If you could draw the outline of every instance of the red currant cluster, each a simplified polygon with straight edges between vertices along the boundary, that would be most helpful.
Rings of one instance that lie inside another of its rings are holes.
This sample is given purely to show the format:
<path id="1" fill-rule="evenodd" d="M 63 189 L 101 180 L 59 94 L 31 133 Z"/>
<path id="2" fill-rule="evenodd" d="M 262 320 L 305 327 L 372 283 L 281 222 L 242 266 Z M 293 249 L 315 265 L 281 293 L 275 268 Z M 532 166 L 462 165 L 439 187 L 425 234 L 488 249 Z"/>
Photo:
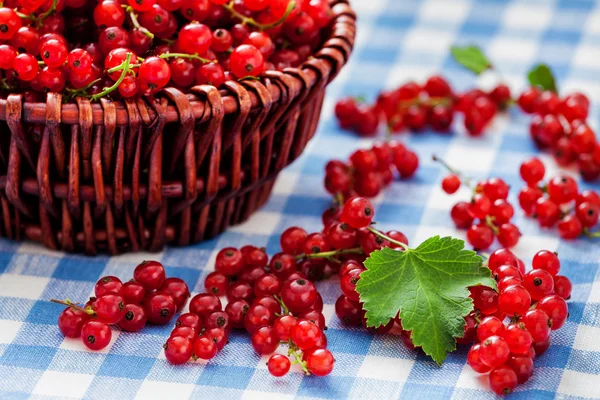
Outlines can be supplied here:
<path id="1" fill-rule="evenodd" d="M 600 195 L 592 190 L 584 190 L 579 192 L 577 182 L 569 176 L 561 175 L 551 178 L 545 185 L 542 181 L 545 174 L 545 166 L 538 158 L 532 158 L 522 163 L 520 167 L 520 175 L 527 185 L 519 193 L 519 202 L 526 215 L 531 216 L 537 219 L 541 227 L 552 227 L 556 224 L 560 235 L 563 239 L 575 239 L 584 234 L 591 237 L 595 237 L 599 235 L 589 230 L 598 224 L 600 208 Z"/>
<path id="2" fill-rule="evenodd" d="M 210 84 L 218 87 L 227 80 L 260 76 L 264 71 L 298 66 L 312 54 L 320 44 L 322 31 L 331 20 L 332 12 L 328 0 L 191 0 L 104 0 L 100 1 L 76 0 L 8 0 L 0 10 L 0 64 L 5 92 L 23 91 L 36 100 L 36 92 L 66 92 L 70 97 L 85 96 L 95 100 L 114 91 L 124 98 L 140 95 L 151 95 L 168 84 L 185 90 L 195 84 Z"/>
<path id="3" fill-rule="evenodd" d="M 600 176 L 600 146 L 592 129 L 586 124 L 590 103 L 587 97 L 580 93 L 572 93 L 561 99 L 554 91 L 540 91 L 537 87 L 532 87 L 522 93 L 517 101 L 523 112 L 535 114 L 530 126 L 530 134 L 535 143 L 539 148 L 551 150 L 557 163 L 562 166 L 576 164 L 584 180 L 594 180 Z"/>
<path id="4" fill-rule="evenodd" d="M 514 209 L 508 200 L 510 186 L 500 178 L 491 178 L 478 183 L 473 189 L 468 178 L 461 178 L 461 174 L 449 166 L 445 161 L 434 155 L 433 160 L 439 162 L 451 173 L 442 180 L 441 187 L 447 194 L 455 194 L 463 183 L 472 190 L 472 196 L 470 202 L 461 201 L 456 203 L 451 210 L 451 217 L 458 229 L 467 229 L 467 241 L 477 250 L 484 250 L 492 246 L 495 236 L 503 247 L 514 247 L 518 242 L 521 234 L 517 226 L 510 222 L 514 214 Z"/>
<path id="5" fill-rule="evenodd" d="M 251 336 L 251 343 L 257 354 L 266 355 L 273 354 L 281 343 L 289 344 L 289 356 L 293 356 L 294 361 L 281 354 L 274 354 L 268 361 L 269 370 L 273 376 L 283 376 L 288 372 L 292 363 L 299 364 L 306 373 L 322 376 L 330 373 L 334 364 L 333 355 L 326 349 L 325 320 L 322 311 L 323 301 L 315 286 L 297 267 L 295 252 L 279 253 L 269 260 L 264 250 L 251 246 L 245 246 L 241 249 L 225 248 L 218 253 L 215 263 L 215 272 L 210 273 L 205 280 L 206 293 L 198 294 L 190 300 L 189 312 L 180 317 L 165 348 L 167 359 L 174 364 L 181 364 L 192 358 L 212 359 L 227 342 L 228 333 L 233 329 L 245 329 Z M 226 296 L 228 301 L 224 310 L 219 296 Z"/>
<path id="6" fill-rule="evenodd" d="M 52 299 L 56 303 L 68 305 L 58 318 L 58 326 L 64 336 L 72 338 L 80 338 L 86 347 L 92 350 L 100 350 L 106 347 L 110 342 L 112 335 L 109 325 L 116 325 L 124 331 L 137 332 L 144 328 L 147 322 L 158 325 L 163 325 L 169 323 L 177 312 L 185 306 L 190 295 L 187 284 L 183 280 L 174 277 L 166 278 L 165 269 L 158 261 L 144 261 L 134 269 L 134 280 L 124 283 L 118 278 L 113 276 L 104 276 L 96 283 L 94 291 L 95 295 L 82 307 L 70 302 Z"/>
<path id="7" fill-rule="evenodd" d="M 395 169 L 401 177 L 406 178 L 413 176 L 419 165 L 418 155 L 399 142 L 391 141 L 374 144 L 372 148 L 357 150 L 351 155 L 348 162 L 334 160 L 327 162 L 324 184 L 327 191 L 343 202 L 343 199 L 348 199 L 358 195 L 371 198 L 377 196 L 381 189 L 393 182 Z"/>
<path id="8" fill-rule="evenodd" d="M 494 117 L 499 109 L 505 109 L 511 100 L 510 90 L 506 85 L 500 84 L 487 94 L 479 89 L 473 89 L 463 93 L 455 93 L 443 76 L 434 75 L 427 80 L 423 86 L 413 82 L 407 83 L 394 90 L 386 91 L 380 93 L 374 105 L 362 105 L 353 98 L 342 99 L 336 104 L 335 114 L 342 128 L 352 130 L 362 136 L 371 136 L 376 135 L 380 122 L 385 122 L 390 133 L 397 133 L 407 129 L 414 131 L 422 131 L 427 124 L 436 132 L 448 132 L 454 119 L 454 112 L 464 113 L 464 125 L 467 132 L 473 136 L 479 136 Z"/>
<path id="9" fill-rule="evenodd" d="M 565 300 L 570 298 L 572 286 L 567 277 L 559 275 L 560 262 L 556 254 L 546 250 L 539 251 L 534 257 L 532 263 L 532 270 L 525 272 L 524 263 L 507 249 L 498 249 L 488 259 L 488 265 L 498 283 L 499 293 L 490 288 L 479 286 L 470 288 L 477 314 L 484 318 L 476 325 L 474 324 L 470 334 L 475 343 L 469 350 L 467 358 L 468 364 L 478 373 L 489 373 L 489 381 L 491 389 L 498 394 L 508 394 L 519 384 L 526 382 L 533 375 L 533 362 L 536 356 L 543 354 L 550 345 L 550 332 L 563 326 L 568 316 L 568 306 Z"/>

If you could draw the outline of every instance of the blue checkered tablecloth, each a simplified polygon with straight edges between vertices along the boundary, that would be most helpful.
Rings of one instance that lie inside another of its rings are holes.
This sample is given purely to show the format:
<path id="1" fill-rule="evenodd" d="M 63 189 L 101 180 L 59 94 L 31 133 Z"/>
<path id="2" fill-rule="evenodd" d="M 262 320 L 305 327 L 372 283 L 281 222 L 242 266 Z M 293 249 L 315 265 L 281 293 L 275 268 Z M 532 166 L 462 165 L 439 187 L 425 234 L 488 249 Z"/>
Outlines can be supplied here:
<path id="1" fill-rule="evenodd" d="M 167 363 L 161 350 L 172 326 L 150 326 L 136 334 L 114 332 L 112 345 L 100 352 L 87 351 L 78 340 L 64 339 L 55 324 L 61 307 L 47 301 L 51 298 L 87 299 L 98 277 L 109 274 L 129 279 L 136 264 L 144 259 L 158 259 L 166 266 L 168 275 L 184 278 L 195 292 L 202 291 L 204 277 L 213 269 L 215 253 L 224 246 L 265 245 L 271 255 L 279 250 L 278 235 L 288 226 L 299 225 L 309 230 L 319 230 L 321 213 L 331 202 L 322 185 L 323 167 L 328 158 L 346 158 L 354 148 L 371 144 L 339 130 L 331 113 L 335 100 L 343 95 L 363 95 L 372 100 L 381 86 L 391 87 L 410 79 L 422 80 L 433 72 L 442 72 L 458 90 L 489 84 L 484 76 L 480 82 L 453 62 L 448 51 L 450 44 L 476 44 L 484 48 L 515 92 L 525 86 L 525 73 L 533 63 L 542 60 L 552 65 L 562 91 L 583 90 L 593 101 L 591 123 L 597 130 L 600 112 L 600 5 L 590 1 L 475 1 L 461 0 L 447 1 L 355 0 L 353 4 L 359 15 L 359 35 L 353 59 L 330 88 L 317 138 L 313 140 L 305 154 L 280 176 L 270 202 L 247 222 L 213 240 L 187 248 L 170 248 L 161 253 L 89 258 L 48 251 L 34 244 L 0 241 L 0 396 L 2 400 L 27 398 L 146 399 L 184 398 L 227 399 L 348 398 L 364 399 L 433 398 L 479 399 L 495 397 L 487 388 L 487 378 L 478 376 L 465 364 L 466 348 L 458 348 L 440 368 L 422 354 L 407 350 L 396 335 L 372 335 L 363 330 L 343 328 L 332 307 L 340 291 L 337 279 L 318 285 L 325 301 L 329 346 L 337 359 L 334 372 L 326 378 L 305 377 L 297 371 L 281 379 L 271 378 L 266 369 L 265 360 L 254 353 L 245 334 L 231 334 L 229 345 L 210 362 L 174 367 Z M 422 165 L 414 179 L 395 183 L 377 198 L 377 219 L 384 228 L 400 228 L 415 245 L 434 234 L 465 235 L 454 229 L 448 211 L 455 201 L 469 197 L 465 191 L 451 197 L 443 193 L 438 185 L 445 172 L 429 158 L 435 152 L 472 177 L 501 176 L 514 187 L 513 200 L 520 185 L 517 166 L 525 158 L 537 152 L 528 136 L 528 117 L 513 109 L 508 117 L 498 118 L 482 139 L 470 139 L 459 126 L 452 135 L 426 133 L 400 137 L 419 153 Z M 559 252 L 564 272 L 574 283 L 569 320 L 561 330 L 553 333 L 551 349 L 536 359 L 533 379 L 518 388 L 512 398 L 600 398 L 600 244 L 590 240 L 560 241 L 555 232 L 543 230 L 517 211 L 516 221 L 524 235 L 514 252 L 528 261 L 539 248 Z M 548 156 L 542 156 L 549 166 L 554 165 Z M 600 184 L 583 185 L 600 190 Z"/>

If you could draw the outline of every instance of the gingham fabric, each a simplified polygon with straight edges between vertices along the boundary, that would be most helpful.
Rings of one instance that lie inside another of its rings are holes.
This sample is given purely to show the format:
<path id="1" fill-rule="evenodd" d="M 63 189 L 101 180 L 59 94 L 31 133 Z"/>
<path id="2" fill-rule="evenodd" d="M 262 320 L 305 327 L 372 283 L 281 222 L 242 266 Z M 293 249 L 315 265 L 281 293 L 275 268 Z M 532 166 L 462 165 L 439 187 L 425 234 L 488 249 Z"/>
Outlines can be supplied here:
<path id="1" fill-rule="evenodd" d="M 302 157 L 281 175 L 269 203 L 249 221 L 208 242 L 186 248 L 170 248 L 161 253 L 89 258 L 47 251 L 35 244 L 0 241 L 0 400 L 29 398 L 142 399 L 189 398 L 224 399 L 353 398 L 357 399 L 436 398 L 482 399 L 495 397 L 487 387 L 487 377 L 479 377 L 465 363 L 467 347 L 459 347 L 440 368 L 424 355 L 406 349 L 397 335 L 373 335 L 361 329 L 345 329 L 335 315 L 333 304 L 341 292 L 336 279 L 318 285 L 324 299 L 329 347 L 336 357 L 335 369 L 329 377 L 305 377 L 297 370 L 281 379 L 270 377 L 263 359 L 253 352 L 246 334 L 232 333 L 229 345 L 210 362 L 198 362 L 176 367 L 167 364 L 161 347 L 173 326 L 150 326 L 135 334 L 113 330 L 113 340 L 106 350 L 91 353 L 77 340 L 63 338 L 57 327 L 57 316 L 63 308 L 48 301 L 51 297 L 84 300 L 92 293 L 95 281 L 103 275 L 115 275 L 128 280 L 139 261 L 154 258 L 165 264 L 168 275 L 184 278 L 194 292 L 202 291 L 204 278 L 214 267 L 214 259 L 219 248 L 249 244 L 266 247 L 271 255 L 279 250 L 278 237 L 285 228 L 296 224 L 308 230 L 320 230 L 320 214 L 331 202 L 322 185 L 324 163 L 331 158 L 346 158 L 355 148 L 371 144 L 337 128 L 332 112 L 335 100 L 343 95 L 363 95 L 372 101 L 380 87 L 391 87 L 410 79 L 422 80 L 432 73 L 442 72 L 459 91 L 478 83 L 452 60 L 448 50 L 451 44 L 477 44 L 483 48 L 515 91 L 524 87 L 526 70 L 540 59 L 550 64 L 564 93 L 574 89 L 583 90 L 593 101 L 591 123 L 597 129 L 600 99 L 600 6 L 590 1 L 445 1 L 355 0 L 353 4 L 359 16 L 359 34 L 353 58 L 329 90 L 318 134 Z M 528 136 L 528 117 L 513 109 L 508 117 L 500 117 L 481 139 L 468 138 L 458 124 L 453 134 L 425 133 L 400 137 L 420 155 L 421 165 L 414 179 L 394 183 L 376 199 L 376 218 L 383 228 L 401 229 L 414 245 L 438 233 L 464 237 L 464 233 L 454 229 L 448 212 L 454 202 L 469 198 L 465 191 L 447 197 L 438 185 L 445 172 L 430 160 L 433 152 L 474 178 L 500 176 L 513 186 L 512 200 L 518 210 L 515 194 L 521 186 L 518 175 L 518 163 L 537 152 Z M 600 398 L 600 244 L 591 240 L 561 241 L 553 231 L 543 230 L 517 210 L 516 222 L 524 235 L 514 251 L 529 263 L 534 253 L 542 248 L 559 251 L 563 272 L 574 284 L 569 320 L 561 330 L 553 332 L 551 349 L 536 359 L 533 379 L 518 387 L 512 398 Z M 554 165 L 550 158 L 542 155 L 548 166 Z M 599 184 L 583 185 L 600 190 Z"/>

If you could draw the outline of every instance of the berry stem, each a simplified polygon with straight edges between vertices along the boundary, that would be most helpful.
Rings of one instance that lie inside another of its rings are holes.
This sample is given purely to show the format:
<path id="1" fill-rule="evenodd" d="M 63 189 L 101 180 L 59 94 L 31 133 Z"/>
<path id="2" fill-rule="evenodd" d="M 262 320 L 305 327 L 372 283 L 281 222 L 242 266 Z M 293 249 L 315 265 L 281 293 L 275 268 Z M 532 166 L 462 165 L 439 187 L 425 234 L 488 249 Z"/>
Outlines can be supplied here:
<path id="1" fill-rule="evenodd" d="M 290 355 L 294 357 L 294 361 L 291 362 L 291 364 L 296 364 L 300 365 L 304 373 L 309 377 L 310 373 L 307 367 L 305 362 L 303 361 L 301 356 L 298 354 L 298 350 L 297 346 L 293 343 L 291 339 L 290 338 L 288 342 L 289 346 L 288 355 L 289 357 Z"/>
<path id="2" fill-rule="evenodd" d="M 459 177 L 464 184 L 470 189 L 474 192 L 474 190 L 471 184 L 471 179 L 465 176 L 459 171 L 456 170 L 449 165 L 446 161 L 434 154 L 432 156 L 432 160 L 439 163 L 451 173 Z"/>
<path id="3" fill-rule="evenodd" d="M 133 26 L 139 30 L 150 39 L 154 39 L 154 34 L 152 34 L 149 30 L 142 26 L 140 24 L 135 13 L 133 8 L 131 6 L 127 5 L 121 5 L 125 10 L 128 14 L 131 20 Z"/>
<path id="4" fill-rule="evenodd" d="M 54 298 L 50 299 L 50 303 L 51 302 L 67 306 L 80 311 L 88 314 L 89 315 L 95 315 L 94 311 L 90 309 L 86 308 L 80 306 L 75 303 L 73 303 L 68 299 L 64 300 L 53 299 Z"/>
<path id="5" fill-rule="evenodd" d="M 406 250 L 410 250 L 410 249 L 407 245 L 392 238 L 377 230 L 370 226 L 368 226 L 367 229 L 368 230 L 377 236 L 381 237 L 381 238 L 389 241 L 389 242 L 401 247 L 406 251 Z"/>
<path id="6" fill-rule="evenodd" d="M 129 71 L 131 67 L 130 63 L 131 59 L 131 53 L 127 53 L 126 59 L 122 64 L 122 71 L 121 75 L 117 81 L 110 87 L 106 88 L 101 92 L 91 97 L 91 101 L 95 101 L 117 89 Z M 119 68 L 121 67 L 116 67 Z"/>
<path id="7" fill-rule="evenodd" d="M 329 251 L 309 254 L 300 254 L 295 257 L 297 261 L 298 260 L 305 258 L 311 259 L 316 258 L 329 258 L 334 257 L 338 255 L 345 254 L 363 254 L 362 248 L 358 247 L 357 248 L 343 249 Z"/>
<path id="8" fill-rule="evenodd" d="M 600 231 L 595 232 L 591 232 L 589 229 L 585 228 L 584 227 L 583 234 L 589 238 L 596 238 L 600 237 Z"/>
<path id="9" fill-rule="evenodd" d="M 498 235 L 499 231 L 498 227 L 494 224 L 492 216 L 486 215 L 485 222 L 487 226 L 491 228 L 495 235 Z"/>
<path id="10" fill-rule="evenodd" d="M 280 296 L 274 296 L 276 300 L 277 300 L 281 307 L 283 311 L 284 312 L 280 315 L 288 315 L 290 314 L 289 310 L 282 300 Z"/>
<path id="11" fill-rule="evenodd" d="M 58 0 L 53 0 L 51 7 L 44 13 L 39 16 L 35 19 L 37 21 L 37 25 L 36 25 L 38 28 L 42 26 L 44 20 L 48 17 L 53 14 L 56 9 L 57 4 Z"/>
<path id="12" fill-rule="evenodd" d="M 232 0 L 228 3 L 221 5 L 230 12 L 233 17 L 240 20 L 243 25 L 251 25 L 257 28 L 262 31 L 274 28 L 283 23 L 286 19 L 296 7 L 296 1 L 292 1 L 289 3 L 283 16 L 278 20 L 268 24 L 262 24 L 253 19 L 254 18 L 247 17 L 240 13 L 236 11 L 234 7 L 235 1 Z"/>
<path id="13" fill-rule="evenodd" d="M 196 52 L 196 54 L 174 53 L 164 53 L 159 56 L 159 58 L 165 59 L 174 58 L 180 58 L 192 60 L 197 60 L 205 64 L 208 63 L 212 63 L 216 61 L 200 57 Z"/>

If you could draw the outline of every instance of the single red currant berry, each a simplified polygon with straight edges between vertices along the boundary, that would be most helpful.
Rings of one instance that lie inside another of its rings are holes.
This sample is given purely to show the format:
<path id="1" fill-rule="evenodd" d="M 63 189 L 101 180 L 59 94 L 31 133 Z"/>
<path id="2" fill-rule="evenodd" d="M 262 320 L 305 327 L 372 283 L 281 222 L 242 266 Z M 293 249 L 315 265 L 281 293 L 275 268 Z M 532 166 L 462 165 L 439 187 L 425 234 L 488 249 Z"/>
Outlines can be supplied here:
<path id="1" fill-rule="evenodd" d="M 283 232 L 280 239 L 280 244 L 283 252 L 290 254 L 295 255 L 302 253 L 304 241 L 305 241 L 307 237 L 307 233 L 304 229 L 297 227 L 290 227 Z"/>
<path id="2" fill-rule="evenodd" d="M 163 292 L 152 292 L 144 301 L 144 306 L 147 318 L 150 323 L 158 325 L 163 325 L 169 323 L 172 319 L 176 312 L 176 306 L 175 301 L 171 295 Z"/>
<path id="3" fill-rule="evenodd" d="M 573 200 L 577 197 L 578 190 L 578 186 L 576 182 L 573 178 L 566 176 L 557 176 L 550 180 L 548 184 L 548 193 L 551 200 L 557 204 L 562 204 L 567 203 Z"/>
<path id="4" fill-rule="evenodd" d="M 240 281 L 232 284 L 227 291 L 227 295 L 228 301 L 231 301 L 240 299 L 250 301 L 255 297 L 253 286 L 249 282 Z M 268 281 L 262 284 L 260 284 L 264 287 L 268 287 L 268 284 L 275 282 L 272 278 L 268 278 L 267 277 Z M 260 279 L 267 275 L 263 274 L 254 281 L 255 283 Z"/>
<path id="5" fill-rule="evenodd" d="M 529 113 L 533 113 L 535 104 L 541 93 L 541 91 L 536 87 L 532 87 L 522 92 L 518 99 L 518 103 L 520 107 L 524 112 Z"/>
<path id="6" fill-rule="evenodd" d="M 112 276 L 105 276 L 100 279 L 96 284 L 94 290 L 95 296 L 99 297 L 107 293 L 113 293 L 118 294 L 122 296 L 123 284 L 119 278 Z"/>
<path id="7" fill-rule="evenodd" d="M 509 276 L 502 279 L 498 281 L 498 289 L 499 293 L 501 293 L 505 291 L 508 287 L 518 285 L 516 286 L 522 285 L 522 280 L 519 278 L 513 276 Z"/>
<path id="8" fill-rule="evenodd" d="M 14 61 L 14 70 L 17 75 L 18 79 L 22 81 L 32 81 L 38 75 L 39 65 L 37 60 L 32 54 L 22 53 L 17 55 Z"/>
<path id="9" fill-rule="evenodd" d="M 291 330 L 294 325 L 296 325 L 297 321 L 295 317 L 291 315 L 283 315 L 275 320 L 274 325 L 273 323 L 273 328 L 277 334 L 278 338 L 282 341 L 286 341 L 289 339 Z"/>
<path id="10" fill-rule="evenodd" d="M 171 77 L 171 70 L 168 63 L 163 59 L 156 57 L 149 57 L 143 61 L 139 69 L 140 90 L 146 95 L 153 94 L 168 83 Z"/>
<path id="11" fill-rule="evenodd" d="M 552 275 L 546 271 L 541 269 L 537 269 L 529 272 L 525 275 L 523 285 L 529 292 L 533 300 L 539 300 L 548 295 L 553 293 L 554 287 L 554 283 Z"/>
<path id="12" fill-rule="evenodd" d="M 249 76 L 259 76 L 264 71 L 264 58 L 260 51 L 255 47 L 253 45 L 243 44 L 234 49 L 230 56 L 230 67 L 231 71 L 236 77 L 241 78 Z"/>
<path id="13" fill-rule="evenodd" d="M 190 296 L 190 292 L 187 284 L 182 279 L 174 277 L 170 277 L 172 278 L 167 278 L 161 286 L 159 290 L 171 295 L 173 298 L 178 311 L 180 311 L 185 305 Z"/>
<path id="14" fill-rule="evenodd" d="M 533 340 L 531 335 L 526 328 L 524 324 L 521 323 L 517 324 L 513 324 L 509 325 L 503 333 L 502 336 L 508 345 L 512 354 L 517 354 L 526 355 L 531 347 Z"/>
<path id="15" fill-rule="evenodd" d="M 549 317 L 543 310 L 539 309 L 534 309 L 529 311 L 522 317 L 520 321 L 523 322 L 528 331 L 531 335 L 534 342 L 542 342 L 548 338 L 550 334 L 551 323 Z"/>
<path id="16" fill-rule="evenodd" d="M 474 220 L 473 215 L 469 212 L 470 204 L 466 202 L 458 202 L 452 207 L 451 212 L 451 217 L 457 228 L 461 229 L 465 229 L 469 228 L 472 224 Z"/>
<path id="17" fill-rule="evenodd" d="M 491 367 L 483 363 L 480 358 L 479 351 L 480 353 L 481 344 L 476 342 L 469 350 L 467 357 L 467 362 L 474 371 L 478 373 L 486 373 L 490 371 Z"/>
<path id="18" fill-rule="evenodd" d="M 240 329 L 244 327 L 244 319 L 246 314 L 250 307 L 250 305 L 247 301 L 243 300 L 236 300 L 228 302 L 228 303 L 224 311 L 228 314 L 231 327 Z"/>
<path id="19" fill-rule="evenodd" d="M 332 371 L 334 367 L 335 360 L 332 354 L 329 350 L 325 349 L 316 349 L 308 353 L 306 360 L 307 367 L 310 373 L 317 376 L 324 376 L 329 375 Z"/>
<path id="20" fill-rule="evenodd" d="M 472 225 L 467 232 L 467 240 L 475 250 L 484 250 L 488 248 L 492 243 L 494 238 L 494 234 L 491 228 L 484 224 L 478 224 L 476 225 Z"/>
<path id="21" fill-rule="evenodd" d="M 551 295 L 542 299 L 537 303 L 536 308 L 541 310 L 545 312 L 550 319 L 551 323 L 551 329 L 556 330 L 560 328 L 565 323 L 568 316 L 568 307 L 566 301 L 561 297 L 557 295 Z"/>
<path id="22" fill-rule="evenodd" d="M 291 312 L 297 313 L 306 311 L 314 304 L 317 298 L 317 290 L 313 283 L 304 279 L 298 279 L 294 280 L 288 280 L 284 285 L 281 291 L 281 299 Z"/>
<path id="23" fill-rule="evenodd" d="M 81 340 L 85 346 L 92 350 L 101 350 L 108 346 L 112 337 L 112 332 L 108 325 L 102 322 L 95 320 L 90 320 L 83 325 L 81 329 Z"/>
<path id="24" fill-rule="evenodd" d="M 596 204 L 589 202 L 583 202 L 578 204 L 576 210 L 576 214 L 577 218 L 581 223 L 582 227 L 588 228 L 592 227 L 597 224 L 599 217 L 599 212 L 600 208 Z"/>
<path id="25" fill-rule="evenodd" d="M 134 279 L 148 290 L 155 290 L 159 288 L 164 282 L 166 278 L 165 270 L 161 263 L 154 261 L 144 261 L 136 267 L 133 275 Z"/>
<path id="26" fill-rule="evenodd" d="M 197 333 L 202 330 L 203 325 L 202 321 L 198 315 L 191 313 L 185 313 L 180 316 L 177 320 L 175 326 L 178 327 L 189 327 L 193 329 Z"/>
<path id="27" fill-rule="evenodd" d="M 291 364 L 289 358 L 284 355 L 280 354 L 275 354 L 270 357 L 267 363 L 269 373 L 276 377 L 280 377 L 286 375 L 290 368 Z"/>
<path id="28" fill-rule="evenodd" d="M 345 202 L 343 210 L 342 212 L 341 220 L 350 226 L 357 229 L 368 226 L 371 222 L 374 216 L 374 209 L 371 203 L 366 199 L 361 197 L 357 197 Z"/>
<path id="29" fill-rule="evenodd" d="M 541 181 L 544 177 L 545 173 L 545 168 L 543 163 L 537 158 L 531 158 L 521 164 L 520 169 L 520 174 L 522 179 L 529 185 L 534 185 Z"/>
<path id="30" fill-rule="evenodd" d="M 553 276 L 557 275 L 560 269 L 560 262 L 557 253 L 552 252 L 548 250 L 541 250 L 535 254 L 532 261 L 532 265 L 533 269 L 542 269 L 547 271 Z"/>
<path id="31" fill-rule="evenodd" d="M 512 218 L 514 214 L 514 209 L 510 203 L 503 199 L 498 199 L 493 202 L 490 209 L 489 214 L 493 219 L 494 224 L 498 226 L 509 222 Z"/>
<path id="32" fill-rule="evenodd" d="M 174 365 L 178 365 L 186 363 L 192 356 L 194 347 L 193 345 L 194 341 L 186 337 L 179 336 L 175 336 L 169 338 L 164 346 L 165 356 L 167 360 L 170 363 Z"/>
<path id="33" fill-rule="evenodd" d="M 125 300 L 120 295 L 113 293 L 107 293 L 97 298 L 96 302 L 96 306 L 94 310 L 101 321 L 107 324 L 115 324 L 121 320 L 125 315 Z"/>
<path id="34" fill-rule="evenodd" d="M 270 309 L 265 306 L 261 304 L 253 304 L 250 308 L 246 314 L 244 320 L 244 326 L 249 333 L 252 334 L 262 326 L 267 326 L 271 325 L 275 318 L 274 312 L 273 314 Z"/>
<path id="35" fill-rule="evenodd" d="M 461 183 L 460 179 L 457 175 L 453 174 L 451 174 L 443 178 L 441 185 L 442 185 L 442 189 L 448 194 L 454 194 L 459 188 Z"/>
<path id="36" fill-rule="evenodd" d="M 0 7 L 0 39 L 5 40 L 12 38 L 18 31 L 22 25 L 20 18 L 15 11 L 10 8 L 6 7 Z"/>
<path id="37" fill-rule="evenodd" d="M 497 237 L 500 244 L 505 247 L 514 247 L 518 242 L 521 236 L 521 232 L 519 230 L 514 224 L 508 223 L 504 223 L 498 228 L 498 232 Z"/>
<path id="38" fill-rule="evenodd" d="M 527 382 L 533 373 L 533 359 L 527 355 L 511 355 L 506 365 L 510 367 L 516 374 L 518 383 L 521 384 Z"/>
<path id="39" fill-rule="evenodd" d="M 490 336 L 481 342 L 481 347 L 479 351 L 479 355 L 482 362 L 490 367 L 495 368 L 505 363 L 508 359 L 510 355 L 510 349 L 508 343 L 500 336 Z"/>
<path id="40" fill-rule="evenodd" d="M 496 393 L 500 395 L 505 395 L 511 393 L 517 385 L 518 381 L 517 375 L 513 369 L 506 365 L 502 365 L 495 368 L 490 372 L 489 379 L 490 388 Z"/>
<path id="41" fill-rule="evenodd" d="M 127 304 L 125 307 L 125 316 L 118 322 L 118 326 L 122 329 L 129 332 L 137 332 L 144 328 L 146 324 L 147 320 L 146 314 L 143 308 L 136 304 Z"/>
<path id="42" fill-rule="evenodd" d="M 156 4 L 156 0 L 128 0 L 128 5 L 136 11 L 141 12 L 145 12 L 151 10 L 154 4 Z"/>
<path id="43" fill-rule="evenodd" d="M 498 293 L 494 290 L 488 287 L 482 286 L 475 286 L 469 288 L 470 296 L 473 300 L 475 308 L 485 315 L 490 315 L 496 313 L 498 310 Z"/>
<path id="44" fill-rule="evenodd" d="M 61 67 L 67 60 L 68 50 L 65 44 L 58 40 L 51 39 L 42 43 L 40 47 L 40 54 L 42 59 L 47 66 L 52 67 Z"/>
<path id="45" fill-rule="evenodd" d="M 560 215 L 560 210 L 557 204 L 548 198 L 542 197 L 537 200 L 534 210 L 535 210 L 534 214 L 537 218 L 540 226 L 545 227 L 551 227 L 558 222 Z"/>
<path id="46" fill-rule="evenodd" d="M 419 159 L 416 153 L 409 150 L 403 151 L 394 151 L 394 164 L 396 167 L 402 178 L 408 178 L 413 176 L 416 172 L 418 168 L 419 164 Z"/>
<path id="47" fill-rule="evenodd" d="M 270 262 L 270 268 L 272 273 L 280 279 L 284 280 L 292 273 L 296 271 L 296 260 L 294 256 L 290 254 L 284 253 L 278 253 L 273 256 Z"/>
<path id="48" fill-rule="evenodd" d="M 527 186 L 521 189 L 518 195 L 519 205 L 527 215 L 531 216 L 534 212 L 537 205 L 537 201 L 543 196 L 543 192 L 537 187 L 534 188 Z"/>
<path id="49" fill-rule="evenodd" d="M 572 283 L 567 277 L 558 275 L 554 277 L 554 290 L 555 294 L 561 297 L 566 300 L 570 299 L 571 295 L 572 287 Z"/>
<path id="50" fill-rule="evenodd" d="M 208 360 L 214 357 L 217 353 L 218 349 L 216 344 L 214 340 L 205 335 L 202 335 L 197 338 L 194 343 L 193 348 L 193 354 L 197 357 L 201 359 Z"/>
<path id="51" fill-rule="evenodd" d="M 473 216 L 482 220 L 488 215 L 491 208 L 491 200 L 485 195 L 480 193 L 476 193 L 471 199 L 469 211 Z"/>
<path id="52" fill-rule="evenodd" d="M 279 294 L 281 290 L 282 284 L 281 280 L 272 274 L 266 274 L 258 278 L 254 283 L 253 288 L 255 296 L 258 297 L 270 296 Z"/>
<path id="53" fill-rule="evenodd" d="M 116 1 L 110 0 L 104 0 L 96 6 L 93 12 L 93 18 L 96 25 L 102 29 L 109 27 L 120 27 L 123 25 L 125 18 L 125 12 L 120 3 Z"/>
<path id="54" fill-rule="evenodd" d="M 323 334 L 316 324 L 310 321 L 306 320 L 300 320 L 297 324 L 292 327 L 290 332 L 290 336 L 292 340 L 300 350 L 307 350 L 315 347 L 317 343 Z"/>
<path id="55" fill-rule="evenodd" d="M 234 248 L 229 247 L 223 249 L 217 254 L 215 262 L 215 267 L 216 271 L 228 276 L 232 276 L 236 275 L 241 271 L 244 266 L 244 262 L 242 254 L 240 251 Z"/>
<path id="56" fill-rule="evenodd" d="M 221 302 L 219 298 L 213 294 L 203 293 L 204 294 L 199 294 L 193 297 L 190 302 L 189 307 L 190 312 L 197 315 L 202 318 L 204 318 L 210 314 L 214 312 L 222 310 L 222 306 Z"/>
<path id="57" fill-rule="evenodd" d="M 252 346 L 256 352 L 262 355 L 272 354 L 277 348 L 279 344 L 279 339 L 276 332 L 272 327 L 268 326 L 263 326 L 254 332 L 251 337 L 251 342 Z"/>
<path id="58" fill-rule="evenodd" d="M 523 286 L 510 286 L 503 291 L 499 296 L 498 301 L 499 308 L 504 314 L 509 316 L 522 315 L 526 313 L 531 304 L 531 297 L 528 291 Z"/>
<path id="59" fill-rule="evenodd" d="M 221 328 L 213 328 L 205 330 L 203 335 L 209 338 L 214 342 L 216 346 L 218 351 L 222 350 L 228 342 L 228 331 Z"/>
<path id="60" fill-rule="evenodd" d="M 58 319 L 58 326 L 62 334 L 67 337 L 74 338 L 80 337 L 83 324 L 91 318 L 90 315 L 82 311 L 70 307 L 66 307 L 61 313 Z"/>
<path id="61" fill-rule="evenodd" d="M 226 275 L 216 271 L 211 273 L 206 277 L 204 285 L 207 292 L 220 296 L 224 295 L 226 293 L 229 286 L 229 281 Z"/>
<path id="62" fill-rule="evenodd" d="M 489 316 L 482 319 L 477 328 L 477 337 L 479 341 L 483 341 L 491 336 L 500 336 L 504 333 L 505 327 L 503 322 L 498 318 L 494 316 Z"/>

